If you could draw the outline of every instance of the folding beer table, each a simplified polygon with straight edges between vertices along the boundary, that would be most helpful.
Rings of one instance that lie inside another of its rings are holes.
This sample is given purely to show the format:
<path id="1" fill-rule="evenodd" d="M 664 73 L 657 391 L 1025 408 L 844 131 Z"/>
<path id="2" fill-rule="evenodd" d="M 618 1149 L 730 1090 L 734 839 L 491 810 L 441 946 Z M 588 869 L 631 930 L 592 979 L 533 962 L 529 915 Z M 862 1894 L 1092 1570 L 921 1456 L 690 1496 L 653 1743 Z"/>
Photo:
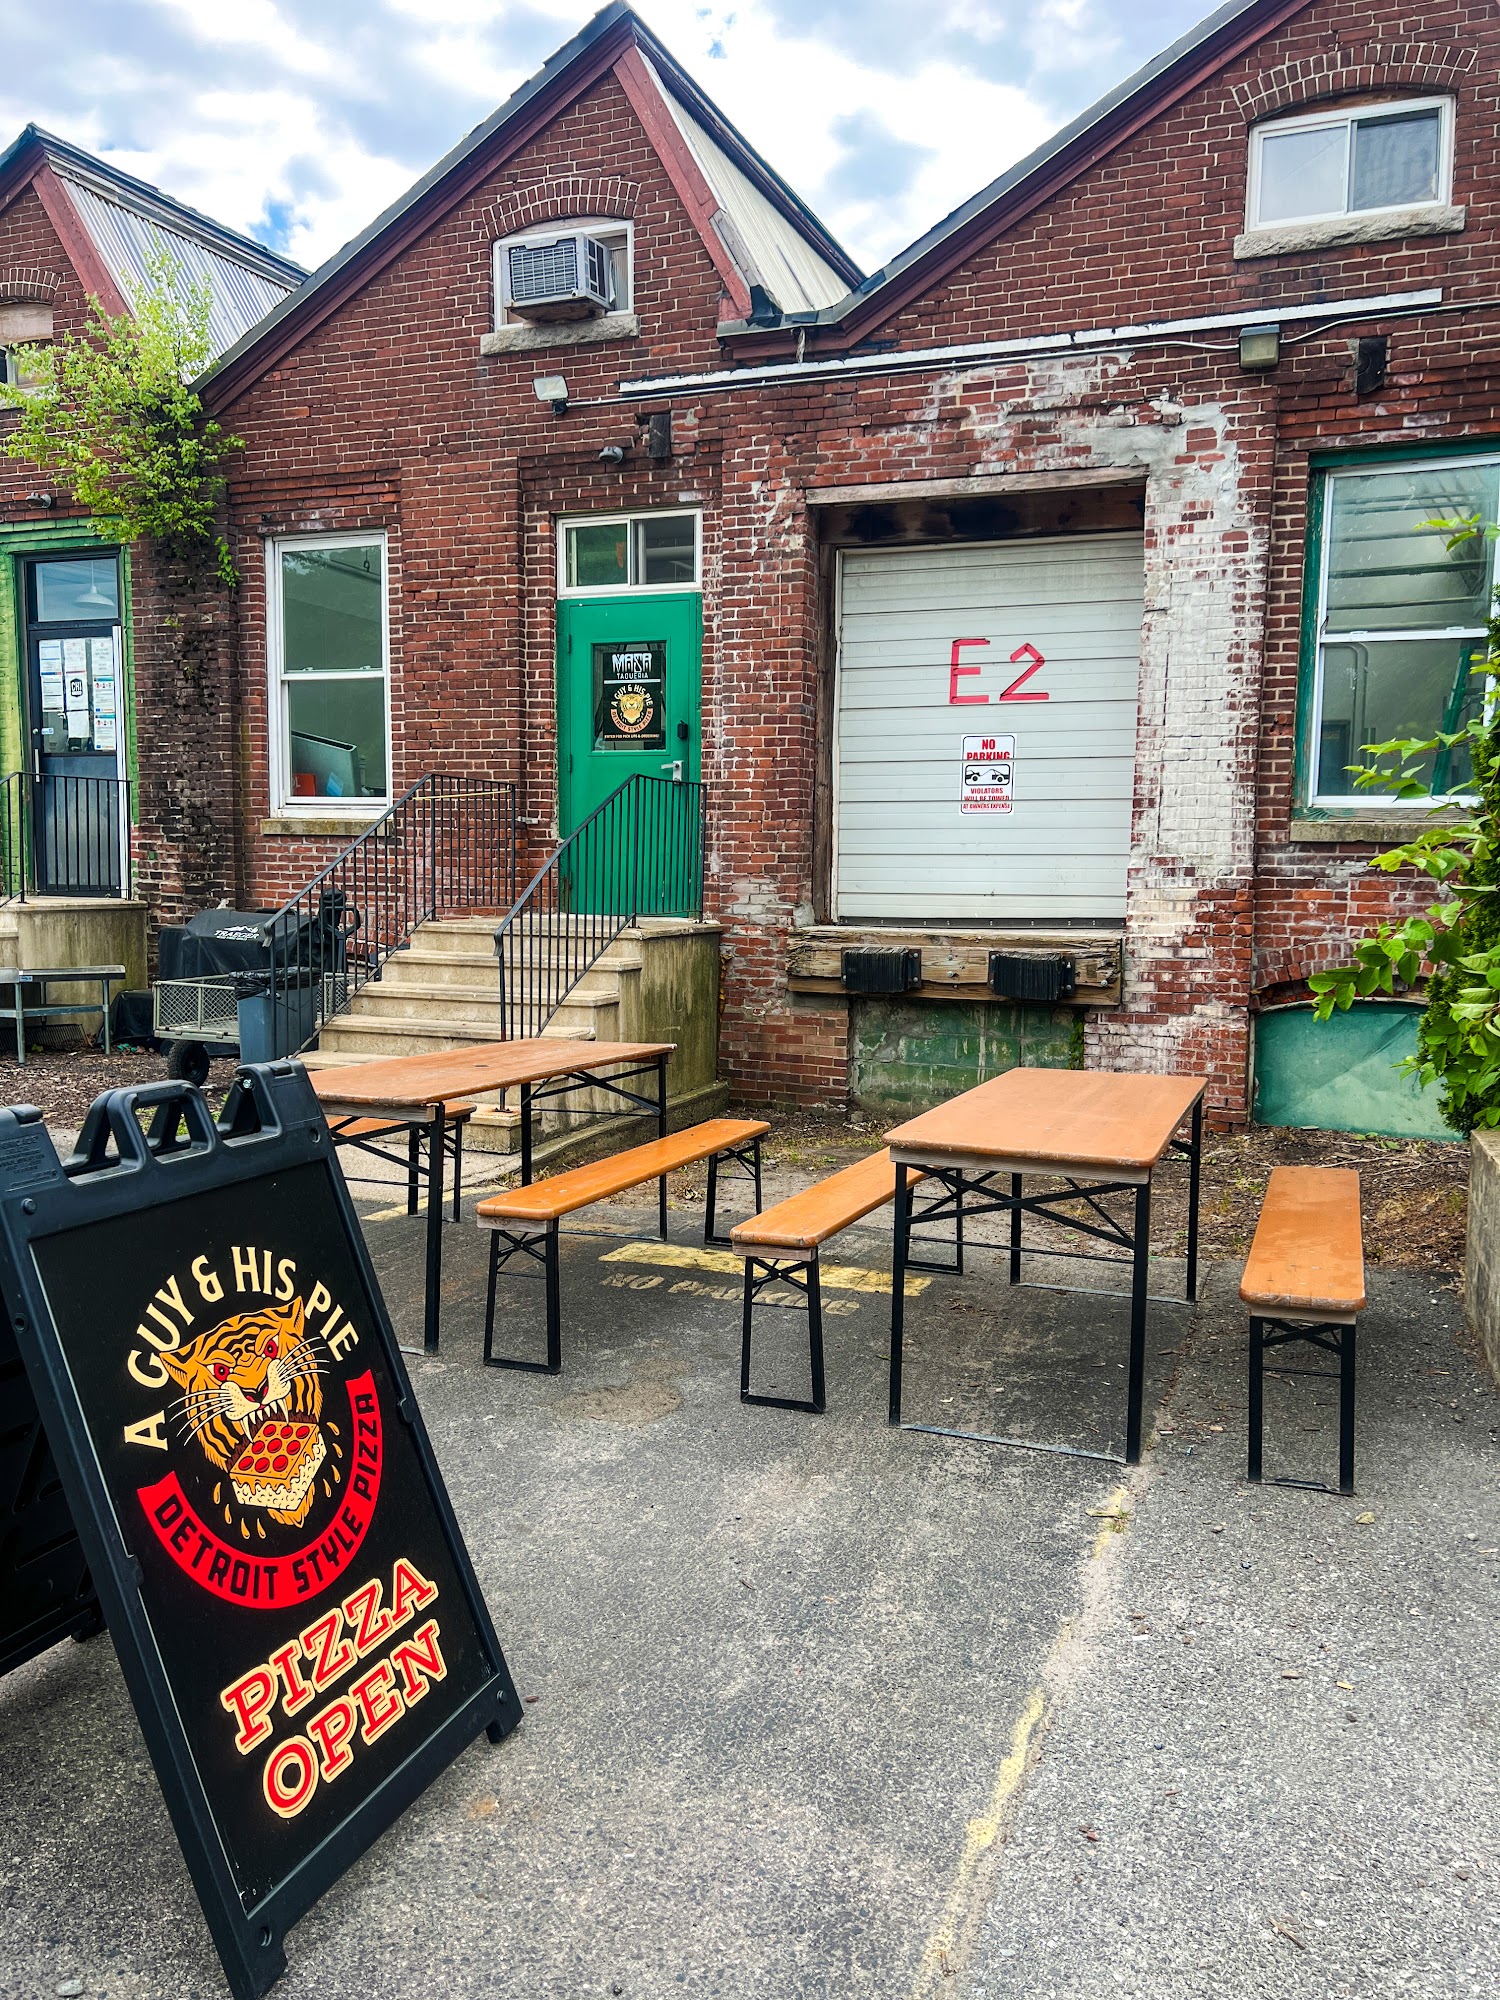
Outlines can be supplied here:
<path id="1" fill-rule="evenodd" d="M 521 1100 L 522 1183 L 531 1182 L 534 1150 L 533 1117 L 537 1108 L 582 1086 L 603 1091 L 629 1108 L 617 1115 L 646 1114 L 656 1117 L 658 1137 L 667 1131 L 667 1062 L 676 1045 L 585 1042 L 541 1037 L 315 1069 L 310 1081 L 329 1120 L 377 1118 L 427 1134 L 427 1208 L 424 1352 L 438 1352 L 440 1325 L 441 1245 L 446 1137 L 450 1111 L 482 1094 L 519 1087 Z M 655 1090 L 627 1087 L 650 1077 Z"/>
<path id="2" fill-rule="evenodd" d="M 1009 1284 L 1020 1285 L 1023 1255 L 1061 1256 L 1131 1265 L 1130 1320 L 1125 1463 L 1138 1463 L 1141 1445 L 1152 1175 L 1169 1151 L 1185 1155 L 1189 1166 L 1186 1298 L 1196 1300 L 1202 1109 L 1206 1078 L 1028 1068 L 1005 1072 L 886 1134 L 896 1172 L 888 1421 L 901 1426 L 905 1272 L 910 1262 L 913 1170 L 927 1177 L 920 1222 L 954 1220 L 962 1269 L 964 1221 L 990 1212 L 1009 1215 Z M 1114 1247 L 1111 1251 L 1062 1251 L 1023 1242 L 1023 1221 L 1027 1213 Z M 1112 1454 L 908 1423 L 903 1428 L 1103 1459 Z M 1127 1225 L 1103 1207 L 1104 1196 L 1132 1193 L 1133 1220 Z M 1062 1186 L 1027 1193 L 1023 1185 L 1026 1175 L 1061 1180 Z"/>

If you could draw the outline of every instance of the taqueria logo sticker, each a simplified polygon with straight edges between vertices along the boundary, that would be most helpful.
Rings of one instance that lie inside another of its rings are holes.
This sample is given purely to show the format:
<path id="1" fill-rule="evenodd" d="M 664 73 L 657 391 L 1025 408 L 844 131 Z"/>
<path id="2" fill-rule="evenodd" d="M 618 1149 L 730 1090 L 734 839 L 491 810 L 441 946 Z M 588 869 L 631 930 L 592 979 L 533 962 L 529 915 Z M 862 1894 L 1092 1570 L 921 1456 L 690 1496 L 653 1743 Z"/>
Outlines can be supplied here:
<path id="1" fill-rule="evenodd" d="M 204 1591 L 249 1609 L 276 1610 L 310 1599 L 335 1582 L 354 1560 L 367 1535 L 378 1499 L 384 1451 L 382 1413 L 373 1373 L 359 1364 L 360 1330 L 322 1278 L 266 1247 L 235 1245 L 222 1266 L 202 1254 L 165 1280 L 141 1310 L 122 1370 L 123 1440 L 150 1473 L 135 1490 L 150 1529 L 177 1567 Z"/>

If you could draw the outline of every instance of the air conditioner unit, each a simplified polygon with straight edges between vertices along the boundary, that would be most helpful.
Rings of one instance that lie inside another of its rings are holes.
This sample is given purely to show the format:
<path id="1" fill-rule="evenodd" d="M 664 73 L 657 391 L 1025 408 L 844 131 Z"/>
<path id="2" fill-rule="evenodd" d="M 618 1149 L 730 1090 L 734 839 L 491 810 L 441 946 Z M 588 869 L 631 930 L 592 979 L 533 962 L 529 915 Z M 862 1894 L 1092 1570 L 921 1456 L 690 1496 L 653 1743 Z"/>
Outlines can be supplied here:
<path id="1" fill-rule="evenodd" d="M 552 241 L 511 245 L 504 250 L 506 307 L 511 314 L 529 321 L 548 322 L 584 319 L 608 312 L 612 303 L 611 258 L 606 244 L 582 234 L 562 237 Z"/>

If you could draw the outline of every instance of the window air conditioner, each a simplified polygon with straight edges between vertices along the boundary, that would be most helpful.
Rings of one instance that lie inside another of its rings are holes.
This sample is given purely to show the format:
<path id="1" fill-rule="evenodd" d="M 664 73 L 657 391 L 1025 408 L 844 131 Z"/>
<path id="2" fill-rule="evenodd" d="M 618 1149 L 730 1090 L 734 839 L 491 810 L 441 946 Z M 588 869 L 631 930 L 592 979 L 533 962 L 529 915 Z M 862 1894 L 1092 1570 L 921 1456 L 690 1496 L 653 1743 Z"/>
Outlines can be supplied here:
<path id="1" fill-rule="evenodd" d="M 506 248 L 506 302 L 509 312 L 528 321 L 545 322 L 583 319 L 610 311 L 612 297 L 610 250 L 603 243 L 583 235 L 569 235 L 553 241 L 511 245 Z"/>

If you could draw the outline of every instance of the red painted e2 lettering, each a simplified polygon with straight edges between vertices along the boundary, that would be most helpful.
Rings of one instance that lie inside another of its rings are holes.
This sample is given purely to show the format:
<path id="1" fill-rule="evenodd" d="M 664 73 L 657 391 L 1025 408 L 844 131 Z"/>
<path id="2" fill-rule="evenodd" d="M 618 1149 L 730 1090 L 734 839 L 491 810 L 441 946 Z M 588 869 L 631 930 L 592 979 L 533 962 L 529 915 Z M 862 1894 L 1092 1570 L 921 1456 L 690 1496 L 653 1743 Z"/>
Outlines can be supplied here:
<path id="1" fill-rule="evenodd" d="M 1045 663 L 1045 657 L 1031 644 L 1025 642 L 1010 655 L 1011 664 L 1029 663 L 996 697 L 998 704 L 1010 701 L 1026 702 L 1050 700 L 1050 693 L 1044 690 L 1025 690 L 1025 685 Z M 983 638 L 961 638 L 951 641 L 949 705 L 986 704 L 990 698 L 985 693 L 960 693 L 960 677 L 977 676 L 981 670 L 979 664 L 964 664 L 961 649 L 975 647 L 989 647 L 990 641 Z"/>

